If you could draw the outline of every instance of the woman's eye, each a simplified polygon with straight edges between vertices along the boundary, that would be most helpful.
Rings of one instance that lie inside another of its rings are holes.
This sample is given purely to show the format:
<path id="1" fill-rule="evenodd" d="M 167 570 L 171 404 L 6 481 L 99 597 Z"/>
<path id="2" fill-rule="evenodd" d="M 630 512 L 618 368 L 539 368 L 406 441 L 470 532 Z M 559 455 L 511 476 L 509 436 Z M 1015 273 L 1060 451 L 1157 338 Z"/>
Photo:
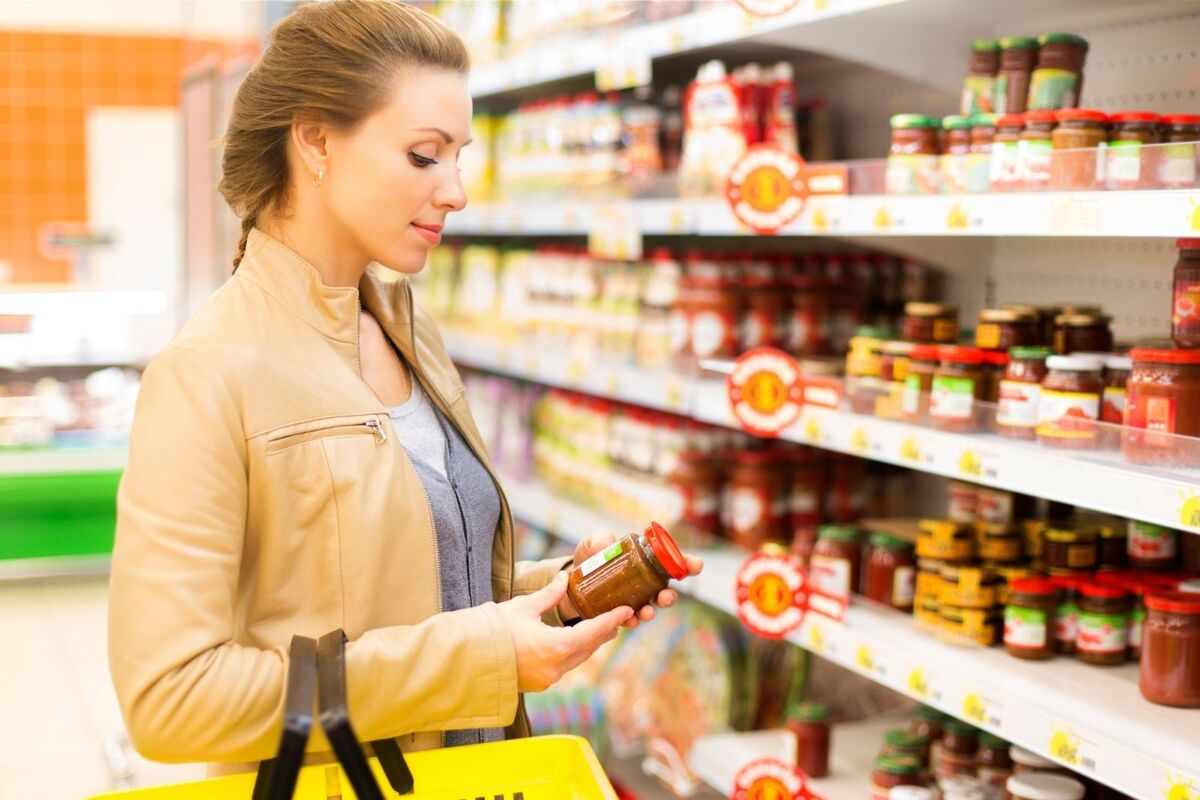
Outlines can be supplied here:
<path id="1" fill-rule="evenodd" d="M 413 165 L 422 168 L 439 163 L 434 159 L 422 156 L 414 152 L 410 152 L 409 155 Z"/>

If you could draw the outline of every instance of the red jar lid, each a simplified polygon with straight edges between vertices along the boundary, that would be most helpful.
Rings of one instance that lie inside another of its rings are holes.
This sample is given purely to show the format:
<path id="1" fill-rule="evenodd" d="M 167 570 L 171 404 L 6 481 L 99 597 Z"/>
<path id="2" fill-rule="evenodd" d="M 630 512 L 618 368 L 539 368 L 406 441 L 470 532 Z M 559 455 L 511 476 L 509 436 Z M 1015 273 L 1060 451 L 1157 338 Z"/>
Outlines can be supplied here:
<path id="1" fill-rule="evenodd" d="M 1035 578 L 1024 578 L 1011 581 L 1009 585 L 1010 592 L 1015 593 L 1046 595 L 1052 595 L 1056 590 L 1056 584 L 1049 579 L 1033 577 Z"/>
<path id="2" fill-rule="evenodd" d="M 1100 599 L 1122 599 L 1126 597 L 1127 593 L 1124 588 L 1109 586 L 1097 583 L 1084 583 L 1080 588 L 1081 596 Z"/>
<path id="3" fill-rule="evenodd" d="M 1200 249 L 1200 238 L 1182 238 L 1176 240 L 1176 245 L 1178 249 Z"/>
<path id="4" fill-rule="evenodd" d="M 1047 124 L 1056 122 L 1057 118 L 1057 112 L 1053 110 L 1034 110 L 1025 112 L 1024 117 L 1025 124 Z"/>
<path id="5" fill-rule="evenodd" d="M 1025 114 L 1004 114 L 999 117 L 995 123 L 997 127 L 1023 127 L 1025 123 Z"/>
<path id="6" fill-rule="evenodd" d="M 983 351 L 984 360 L 989 364 L 997 366 L 1007 366 L 1011 360 L 1010 354 L 1000 351 Z"/>
<path id="7" fill-rule="evenodd" d="M 1070 589 L 1078 591 L 1084 586 L 1088 584 L 1088 580 L 1084 578 L 1076 576 L 1050 576 L 1049 581 L 1056 587 L 1062 589 Z"/>
<path id="8" fill-rule="evenodd" d="M 1063 109 L 1056 112 L 1056 117 L 1059 122 L 1070 121 L 1083 121 L 1105 123 L 1109 122 L 1109 116 L 1103 112 L 1095 109 L 1089 109 L 1073 108 L 1071 109 Z"/>
<path id="9" fill-rule="evenodd" d="M 1130 351 L 1130 357 L 1136 362 L 1170 363 L 1175 364 L 1200 365 L 1200 350 L 1168 349 L 1135 348 Z"/>
<path id="10" fill-rule="evenodd" d="M 1112 122 L 1116 123 L 1129 122 L 1161 122 L 1161 116 L 1156 113 L 1145 111 L 1122 111 L 1113 113 L 1111 117 Z"/>
<path id="11" fill-rule="evenodd" d="M 1200 115 L 1196 114 L 1171 114 L 1162 116 L 1162 120 L 1163 124 L 1172 125 L 1200 125 Z"/>
<path id="12" fill-rule="evenodd" d="M 744 451 L 737 451 L 734 457 L 738 463 L 750 465 L 764 465 L 778 461 L 778 457 L 774 451 L 760 450 L 754 451 L 746 450 Z"/>
<path id="13" fill-rule="evenodd" d="M 943 361 L 947 361 L 952 363 L 973 364 L 982 364 L 984 359 L 984 355 L 982 351 L 977 348 L 951 345 L 938 347 L 938 357 Z"/>
<path id="14" fill-rule="evenodd" d="M 940 347 L 935 345 L 917 345 L 911 352 L 911 358 L 917 360 L 937 361 L 940 357 Z"/>
<path id="15" fill-rule="evenodd" d="M 645 529 L 644 534 L 656 556 L 667 572 L 673 579 L 680 580 L 688 577 L 689 571 L 682 553 L 673 538 L 662 526 L 655 522 L 651 522 Z"/>
<path id="16" fill-rule="evenodd" d="M 1145 603 L 1148 609 L 1192 615 L 1200 615 L 1200 594 L 1174 591 L 1175 592 L 1158 592 L 1145 596 Z"/>

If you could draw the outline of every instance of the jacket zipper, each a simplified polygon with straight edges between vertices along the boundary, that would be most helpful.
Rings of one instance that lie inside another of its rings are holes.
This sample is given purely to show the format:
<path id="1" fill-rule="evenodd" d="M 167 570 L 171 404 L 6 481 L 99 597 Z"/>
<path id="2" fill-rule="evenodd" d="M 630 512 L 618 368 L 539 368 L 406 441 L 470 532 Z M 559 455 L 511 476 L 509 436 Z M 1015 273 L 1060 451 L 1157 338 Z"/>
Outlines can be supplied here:
<path id="1" fill-rule="evenodd" d="M 329 432 L 344 429 L 350 431 L 356 428 L 364 428 L 374 436 L 378 445 L 386 444 L 388 437 L 387 432 L 378 419 L 371 418 L 361 422 L 337 422 L 310 429 L 287 434 L 276 438 L 268 438 L 266 442 L 268 449 L 277 448 L 282 444 L 286 444 L 289 440 L 304 436 Z"/>

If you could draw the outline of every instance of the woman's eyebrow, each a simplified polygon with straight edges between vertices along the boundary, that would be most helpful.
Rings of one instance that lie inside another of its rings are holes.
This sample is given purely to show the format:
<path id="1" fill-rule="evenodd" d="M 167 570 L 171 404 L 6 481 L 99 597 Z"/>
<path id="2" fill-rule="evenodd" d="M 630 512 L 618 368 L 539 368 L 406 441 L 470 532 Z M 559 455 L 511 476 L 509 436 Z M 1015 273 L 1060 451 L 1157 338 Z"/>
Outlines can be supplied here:
<path id="1" fill-rule="evenodd" d="M 449 133 L 442 129 L 435 127 L 422 127 L 414 130 L 425 132 L 434 132 L 439 134 L 444 139 L 446 144 L 454 144 L 454 138 Z M 473 140 L 468 138 L 464 145 L 465 146 L 471 144 Z"/>

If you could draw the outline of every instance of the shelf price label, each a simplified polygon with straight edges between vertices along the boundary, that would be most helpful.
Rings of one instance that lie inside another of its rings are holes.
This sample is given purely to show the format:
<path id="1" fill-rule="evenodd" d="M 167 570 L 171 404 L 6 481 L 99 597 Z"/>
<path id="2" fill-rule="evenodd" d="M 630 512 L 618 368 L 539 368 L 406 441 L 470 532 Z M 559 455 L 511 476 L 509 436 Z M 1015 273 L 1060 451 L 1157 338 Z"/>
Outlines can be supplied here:
<path id="1" fill-rule="evenodd" d="M 1168 800 L 1200 800 L 1200 787 L 1195 779 L 1169 770 L 1164 777 L 1165 788 L 1161 795 Z"/>
<path id="2" fill-rule="evenodd" d="M 590 254 L 598 259 L 619 260 L 636 260 L 642 257 L 642 235 L 631 208 L 627 205 L 619 204 L 611 204 L 599 207 L 594 214 L 588 233 L 588 249 Z"/>
<path id="3" fill-rule="evenodd" d="M 910 436 L 902 440 L 900 456 L 902 460 L 917 463 L 922 462 L 922 452 L 919 444 L 914 437 Z"/>
<path id="4" fill-rule="evenodd" d="M 1200 496 L 1191 490 L 1180 490 L 1180 496 L 1181 504 L 1177 511 L 1180 524 L 1183 528 L 1200 532 Z"/>
<path id="5" fill-rule="evenodd" d="M 595 75 L 596 89 L 601 92 L 622 90 L 651 84 L 652 78 L 652 66 L 650 56 L 640 49 L 616 46 L 611 49 L 611 56 L 597 67 Z"/>
<path id="6" fill-rule="evenodd" d="M 781 15 L 799 5 L 799 0 L 737 0 L 738 5 L 744 9 L 751 18 Z"/>
<path id="7" fill-rule="evenodd" d="M 963 717 L 979 725 L 990 725 L 996 728 L 1003 727 L 1003 706 L 980 692 L 976 691 L 969 691 L 964 697 L 961 708 Z"/>
<path id="8" fill-rule="evenodd" d="M 905 681 L 905 686 L 908 692 L 912 696 L 925 701 L 941 701 L 941 692 L 930 679 L 928 674 L 922 667 L 915 667 L 909 671 Z"/>
<path id="9" fill-rule="evenodd" d="M 1091 743 L 1075 733 L 1071 727 L 1052 722 L 1047 749 L 1049 756 L 1069 766 L 1081 768 L 1090 771 L 1095 771 L 1096 765 Z"/>
<path id="10" fill-rule="evenodd" d="M 778 760 L 769 758 L 754 761 L 742 768 L 735 777 L 731 800 L 822 800 L 808 789 L 804 773 L 797 767 Z"/>

